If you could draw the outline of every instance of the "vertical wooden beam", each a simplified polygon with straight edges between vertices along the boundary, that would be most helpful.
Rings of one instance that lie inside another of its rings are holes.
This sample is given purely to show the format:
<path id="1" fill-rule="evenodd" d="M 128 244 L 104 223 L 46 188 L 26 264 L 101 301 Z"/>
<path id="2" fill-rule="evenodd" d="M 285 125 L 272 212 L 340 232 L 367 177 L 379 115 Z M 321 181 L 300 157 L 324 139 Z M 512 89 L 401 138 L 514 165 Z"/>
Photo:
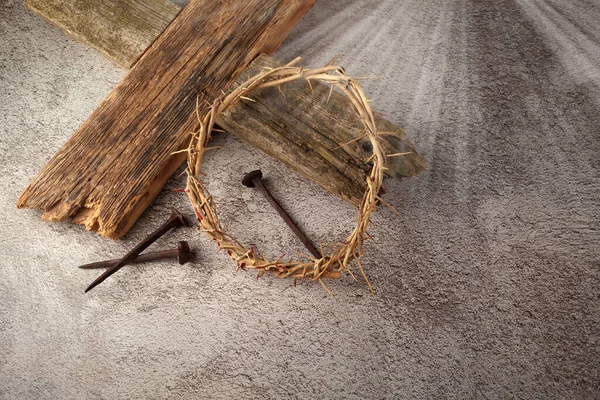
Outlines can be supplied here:
<path id="1" fill-rule="evenodd" d="M 104 236 L 120 238 L 150 203 L 183 160 L 185 154 L 171 155 L 185 146 L 197 122 L 194 111 L 197 98 L 202 112 L 206 110 L 212 100 L 225 90 L 248 64 L 260 53 L 274 51 L 305 12 L 314 4 L 315 0 L 192 0 L 156 40 L 120 83 L 49 162 L 20 197 L 17 206 L 44 209 L 44 220 L 61 221 L 69 217 Z"/>

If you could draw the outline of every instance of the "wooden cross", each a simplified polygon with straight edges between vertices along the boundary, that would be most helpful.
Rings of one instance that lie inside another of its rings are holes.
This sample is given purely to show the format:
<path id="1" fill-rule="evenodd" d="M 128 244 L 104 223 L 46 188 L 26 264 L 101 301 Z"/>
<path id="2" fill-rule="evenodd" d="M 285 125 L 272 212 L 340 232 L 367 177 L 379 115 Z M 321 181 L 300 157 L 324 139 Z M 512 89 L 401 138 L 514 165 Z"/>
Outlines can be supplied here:
<path id="1" fill-rule="evenodd" d="M 273 53 L 291 29 L 316 0 L 193 0 L 179 13 L 179 7 L 165 0 L 82 0 L 74 2 L 59 0 L 25 0 L 30 9 L 101 51 L 122 66 L 134 65 L 127 75 L 48 163 L 19 198 L 18 207 L 44 209 L 43 220 L 62 221 L 69 218 L 104 236 L 117 239 L 123 236 L 160 191 L 167 180 L 185 159 L 185 153 L 172 154 L 186 146 L 197 123 L 195 109 L 198 104 L 201 115 L 222 91 L 235 86 L 264 67 L 280 65 L 278 61 L 260 53 Z M 359 140 L 346 144 L 359 136 L 359 127 L 354 122 L 352 109 L 345 97 L 336 93 L 327 101 L 329 88 L 324 85 L 313 86 L 314 94 L 306 84 L 294 83 L 287 89 L 285 98 L 274 88 L 256 94 L 255 102 L 238 104 L 220 117 L 218 124 L 335 194 L 355 204 L 359 202 L 364 189 L 365 175 L 369 168 L 363 161 L 368 158 L 368 143 Z M 414 176 L 423 169 L 424 163 L 402 130 L 382 118 L 376 118 L 379 130 L 393 132 L 398 136 L 388 136 L 387 149 L 391 152 L 413 152 L 407 156 L 390 159 L 389 171 L 396 177 Z"/>

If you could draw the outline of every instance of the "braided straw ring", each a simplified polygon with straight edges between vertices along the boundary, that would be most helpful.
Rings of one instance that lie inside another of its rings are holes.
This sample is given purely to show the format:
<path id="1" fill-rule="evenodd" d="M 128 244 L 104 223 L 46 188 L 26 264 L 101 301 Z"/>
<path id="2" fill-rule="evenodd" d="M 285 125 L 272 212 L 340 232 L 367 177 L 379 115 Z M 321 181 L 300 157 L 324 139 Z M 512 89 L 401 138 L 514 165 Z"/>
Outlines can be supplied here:
<path id="1" fill-rule="evenodd" d="M 300 61 L 300 57 L 283 66 L 275 68 L 266 68 L 228 94 L 224 94 L 215 100 L 208 112 L 203 116 L 197 115 L 200 125 L 197 131 L 192 133 L 192 139 L 187 150 L 188 154 L 187 183 L 186 192 L 195 211 L 200 229 L 216 242 L 220 249 L 224 249 L 237 265 L 237 269 L 256 269 L 260 275 L 270 273 L 280 278 L 295 278 L 317 280 L 327 289 L 322 278 L 339 278 L 344 270 L 356 279 L 349 267 L 351 263 L 355 261 L 370 290 L 373 291 L 359 260 L 371 215 L 376 209 L 383 180 L 386 158 L 380 143 L 380 134 L 376 127 L 373 115 L 364 92 L 356 80 L 346 75 L 342 67 L 330 65 L 315 69 L 305 69 L 294 65 Z M 301 254 L 296 262 L 282 262 L 281 257 L 274 261 L 269 261 L 252 248 L 248 249 L 222 228 L 217 214 L 215 201 L 203 186 L 200 176 L 203 157 L 210 139 L 214 124 L 219 114 L 247 96 L 250 92 L 269 87 L 276 87 L 302 78 L 308 82 L 319 81 L 340 89 L 351 101 L 364 127 L 364 136 L 369 138 L 372 145 L 372 154 L 368 161 L 373 160 L 371 172 L 366 178 L 366 191 L 359 207 L 358 224 L 344 242 L 328 255 L 321 248 L 322 258 L 316 259 Z"/>

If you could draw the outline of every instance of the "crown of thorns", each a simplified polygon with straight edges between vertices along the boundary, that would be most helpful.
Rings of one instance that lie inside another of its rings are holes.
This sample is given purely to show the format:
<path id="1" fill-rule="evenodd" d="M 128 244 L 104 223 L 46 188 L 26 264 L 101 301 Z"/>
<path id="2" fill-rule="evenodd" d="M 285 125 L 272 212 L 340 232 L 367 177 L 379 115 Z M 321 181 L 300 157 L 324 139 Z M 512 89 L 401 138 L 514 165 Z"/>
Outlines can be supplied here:
<path id="1" fill-rule="evenodd" d="M 186 192 L 195 211 L 199 229 L 216 242 L 220 249 L 224 250 L 236 264 L 238 269 L 256 269 L 259 275 L 270 274 L 280 278 L 310 279 L 321 283 L 327 291 L 331 294 L 324 282 L 323 278 L 339 278 L 343 272 L 347 272 L 356 279 L 350 267 L 355 263 L 371 292 L 373 290 L 359 259 L 362 254 L 363 244 L 368 235 L 367 230 L 371 215 L 376 209 L 379 201 L 387 205 L 379 196 L 383 181 L 386 158 L 381 145 L 381 134 L 375 124 L 373 114 L 366 97 L 357 80 L 347 75 L 342 67 L 330 65 L 315 69 L 306 69 L 295 65 L 300 61 L 300 57 L 283 66 L 275 68 L 264 68 L 261 72 L 244 82 L 234 90 L 217 98 L 205 115 L 198 115 L 199 127 L 193 134 L 188 149 L 187 183 Z M 226 110 L 242 99 L 250 100 L 247 96 L 253 91 L 270 87 L 277 87 L 296 80 L 318 81 L 340 89 L 350 100 L 363 126 L 363 137 L 368 137 L 372 145 L 372 153 L 367 161 L 372 163 L 372 168 L 366 179 L 366 189 L 358 210 L 358 223 L 344 242 L 326 253 L 321 246 L 321 258 L 316 258 L 301 254 L 296 261 L 282 261 L 282 257 L 273 261 L 268 260 L 253 248 L 247 249 L 234 237 L 226 232 L 221 225 L 214 199 L 204 187 L 200 177 L 202 161 L 216 120 L 220 113 Z M 408 153 L 399 153 L 386 156 L 400 156 Z"/>

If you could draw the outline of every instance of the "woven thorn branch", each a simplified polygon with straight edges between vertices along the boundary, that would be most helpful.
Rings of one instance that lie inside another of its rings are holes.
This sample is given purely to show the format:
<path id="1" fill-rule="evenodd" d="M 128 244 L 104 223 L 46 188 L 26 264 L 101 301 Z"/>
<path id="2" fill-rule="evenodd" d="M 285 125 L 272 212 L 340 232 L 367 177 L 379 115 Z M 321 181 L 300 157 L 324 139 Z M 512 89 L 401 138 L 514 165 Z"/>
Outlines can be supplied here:
<path id="1" fill-rule="evenodd" d="M 371 215 L 376 209 L 378 200 L 387 205 L 379 196 L 383 181 L 386 158 L 380 142 L 380 136 L 387 133 L 378 131 L 367 98 L 357 80 L 347 75 L 342 67 L 332 65 L 335 59 L 322 68 L 308 69 L 296 65 L 300 57 L 281 67 L 264 69 L 229 93 L 225 93 L 216 99 L 205 115 L 201 115 L 196 107 L 199 127 L 193 134 L 188 149 L 187 183 L 186 192 L 195 211 L 199 229 L 207 234 L 220 248 L 225 251 L 237 265 L 237 270 L 256 269 L 259 276 L 268 273 L 280 278 L 310 279 L 321 283 L 327 291 L 331 294 L 324 282 L 323 278 L 340 278 L 343 272 L 347 272 L 356 280 L 350 267 L 355 262 L 371 292 L 373 290 L 359 259 L 363 252 L 363 243 L 368 236 L 367 229 Z M 317 81 L 339 88 L 350 100 L 363 126 L 360 138 L 368 137 L 372 145 L 372 154 L 367 161 L 372 162 L 372 168 L 366 179 L 366 190 L 358 210 L 358 223 L 344 242 L 337 246 L 331 246 L 330 252 L 326 252 L 321 248 L 322 257 L 318 259 L 302 254 L 294 261 L 282 261 L 282 257 L 273 261 L 268 260 L 253 248 L 247 249 L 234 237 L 226 232 L 221 225 L 214 199 L 204 187 L 201 178 L 201 165 L 218 115 L 240 100 L 252 101 L 248 96 L 251 92 L 269 87 L 277 87 L 295 80 L 306 80 L 312 89 L 311 81 Z M 401 156 L 407 153 L 398 153 L 387 156 Z"/>

